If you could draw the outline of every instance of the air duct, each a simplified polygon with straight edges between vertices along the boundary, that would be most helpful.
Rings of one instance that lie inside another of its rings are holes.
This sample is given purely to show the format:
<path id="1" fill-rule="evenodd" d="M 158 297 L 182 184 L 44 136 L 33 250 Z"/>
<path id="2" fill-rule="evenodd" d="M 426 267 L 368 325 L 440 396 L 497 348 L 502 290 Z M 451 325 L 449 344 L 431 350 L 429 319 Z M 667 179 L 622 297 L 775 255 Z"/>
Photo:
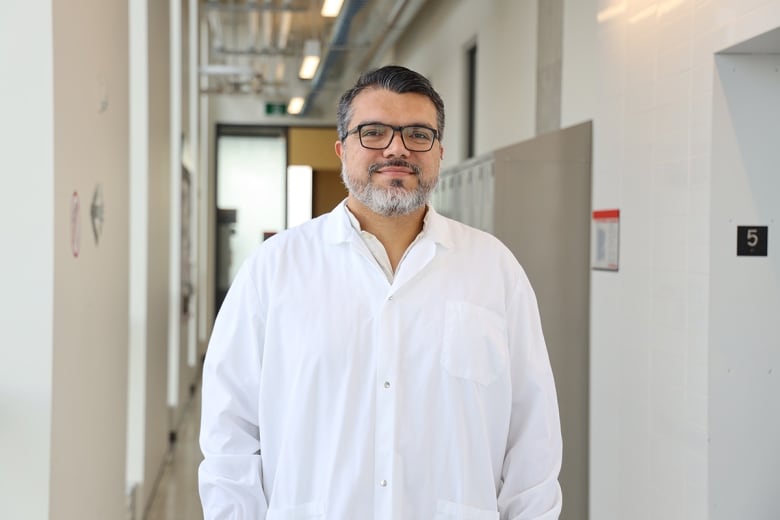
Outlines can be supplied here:
<path id="1" fill-rule="evenodd" d="M 353 18 L 366 4 L 368 0 L 348 0 L 347 5 L 342 7 L 342 11 L 336 21 L 324 56 L 316 74 L 312 80 L 311 89 L 308 94 L 301 115 L 306 115 L 320 89 L 321 89 L 327 74 L 328 69 L 332 66 L 335 59 L 342 53 L 346 51 L 346 47 Z"/>
<path id="2" fill-rule="evenodd" d="M 358 68 L 358 72 L 362 72 L 376 66 L 378 62 L 393 45 L 425 3 L 425 0 L 397 0 L 392 8 L 382 34 L 364 56 Z M 337 57 L 336 53 L 345 52 L 351 23 L 356 13 L 370 1 L 367 0 L 351 0 L 337 21 L 326 55 L 314 79 L 303 110 L 301 115 L 305 115 L 312 104 L 326 77 L 329 69 Z"/>

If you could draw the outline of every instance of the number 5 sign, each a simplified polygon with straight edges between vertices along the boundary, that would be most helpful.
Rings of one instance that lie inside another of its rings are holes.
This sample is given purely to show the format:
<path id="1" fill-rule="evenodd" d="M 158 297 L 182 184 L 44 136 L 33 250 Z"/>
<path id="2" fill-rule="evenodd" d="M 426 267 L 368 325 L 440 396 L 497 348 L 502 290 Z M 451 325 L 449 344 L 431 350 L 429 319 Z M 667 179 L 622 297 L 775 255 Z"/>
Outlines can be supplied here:
<path id="1" fill-rule="evenodd" d="M 737 256 L 767 256 L 768 226 L 737 226 Z"/>

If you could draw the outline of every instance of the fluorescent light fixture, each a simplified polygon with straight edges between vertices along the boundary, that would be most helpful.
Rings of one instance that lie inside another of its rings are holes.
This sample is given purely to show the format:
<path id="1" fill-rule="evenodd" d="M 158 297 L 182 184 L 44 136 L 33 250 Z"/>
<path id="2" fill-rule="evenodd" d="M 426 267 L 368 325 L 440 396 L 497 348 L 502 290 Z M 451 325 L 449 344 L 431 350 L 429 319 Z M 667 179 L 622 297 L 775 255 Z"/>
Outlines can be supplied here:
<path id="1" fill-rule="evenodd" d="M 320 60 L 320 42 L 316 39 L 310 39 L 305 41 L 304 46 L 304 55 L 299 72 L 299 77 L 302 79 L 312 79 L 316 73 Z"/>
<path id="2" fill-rule="evenodd" d="M 290 99 L 287 108 L 287 113 L 293 115 L 297 115 L 302 111 L 304 104 L 304 98 L 299 96 Z"/>
<path id="3" fill-rule="evenodd" d="M 268 49 L 271 47 L 273 39 L 273 13 L 270 8 L 266 7 L 262 14 L 262 24 L 263 30 L 262 34 L 263 48 Z"/>
<path id="4" fill-rule="evenodd" d="M 288 10 L 281 12 L 279 31 L 277 35 L 277 48 L 281 50 L 286 49 L 288 41 L 291 27 L 292 17 L 292 12 Z"/>
<path id="5" fill-rule="evenodd" d="M 321 16 L 326 17 L 333 18 L 338 16 L 342 6 L 344 0 L 325 0 L 322 7 L 321 12 Z"/>

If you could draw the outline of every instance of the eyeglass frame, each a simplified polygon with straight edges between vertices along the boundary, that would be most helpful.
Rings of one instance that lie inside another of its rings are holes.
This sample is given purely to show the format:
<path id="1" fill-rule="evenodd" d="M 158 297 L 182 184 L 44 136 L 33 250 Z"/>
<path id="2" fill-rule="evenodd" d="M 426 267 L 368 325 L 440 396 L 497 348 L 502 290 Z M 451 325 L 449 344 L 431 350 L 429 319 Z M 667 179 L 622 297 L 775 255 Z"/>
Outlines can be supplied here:
<path id="1" fill-rule="evenodd" d="M 350 135 L 357 134 L 360 143 L 363 148 L 374 150 L 385 150 L 390 147 L 395 137 L 397 131 L 401 137 L 402 145 L 410 151 L 423 153 L 431 151 L 434 143 L 439 137 L 439 131 L 426 125 L 417 124 L 401 126 L 396 126 L 379 122 L 373 122 L 360 124 L 345 133 L 342 138 L 342 142 Z M 381 148 L 371 147 L 364 145 L 360 133 L 361 129 L 368 126 L 384 126 L 392 129 L 393 133 L 387 145 Z M 423 150 L 414 150 L 407 145 L 404 139 L 403 130 L 408 128 L 422 128 L 433 132 L 433 137 L 430 148 Z"/>

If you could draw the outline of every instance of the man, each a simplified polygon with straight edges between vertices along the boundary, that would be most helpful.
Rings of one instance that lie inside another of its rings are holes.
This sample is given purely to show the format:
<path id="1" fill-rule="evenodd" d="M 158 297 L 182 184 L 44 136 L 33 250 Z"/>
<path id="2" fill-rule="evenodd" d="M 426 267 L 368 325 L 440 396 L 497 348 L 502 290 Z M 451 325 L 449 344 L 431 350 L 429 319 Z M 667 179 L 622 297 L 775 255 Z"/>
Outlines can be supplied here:
<path id="1" fill-rule="evenodd" d="M 533 290 L 513 255 L 492 236 L 440 216 L 427 203 L 439 175 L 444 124 L 444 104 L 427 79 L 408 69 L 391 65 L 365 74 L 341 99 L 338 111 L 339 140 L 335 145 L 349 197 L 331 213 L 269 239 L 249 259 L 236 277 L 217 319 L 204 365 L 201 445 L 205 458 L 200 468 L 200 491 L 206 519 L 430 520 L 435 519 L 556 519 L 562 506 L 558 477 L 561 461 L 561 437 L 554 385 Z"/>

